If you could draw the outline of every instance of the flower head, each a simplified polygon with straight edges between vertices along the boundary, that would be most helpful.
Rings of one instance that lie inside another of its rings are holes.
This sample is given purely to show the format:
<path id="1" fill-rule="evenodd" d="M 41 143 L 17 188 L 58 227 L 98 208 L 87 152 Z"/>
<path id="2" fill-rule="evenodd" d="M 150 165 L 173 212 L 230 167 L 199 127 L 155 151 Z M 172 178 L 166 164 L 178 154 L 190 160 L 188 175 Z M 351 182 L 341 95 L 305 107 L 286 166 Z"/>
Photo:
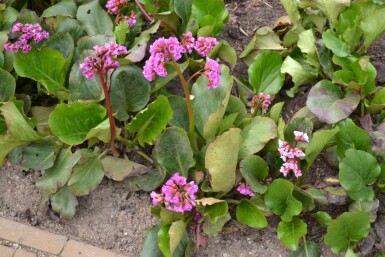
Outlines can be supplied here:
<path id="1" fill-rule="evenodd" d="M 187 183 L 186 178 L 182 176 L 178 173 L 175 173 L 162 187 L 160 194 L 153 192 L 151 194 L 152 202 L 154 205 L 158 205 L 164 203 L 166 209 L 176 212 L 182 213 L 186 211 L 191 211 L 196 205 L 195 201 L 196 199 L 196 194 L 198 190 L 198 186 L 192 181 Z"/>
<path id="2" fill-rule="evenodd" d="M 291 169 L 293 171 L 295 176 L 298 177 L 302 176 L 302 174 L 300 168 L 300 163 L 298 159 L 288 159 L 282 166 L 280 170 L 281 173 L 286 177 Z"/>
<path id="3" fill-rule="evenodd" d="M 29 52 L 32 48 L 33 47 L 29 44 L 33 41 L 34 43 L 38 43 L 42 40 L 44 39 L 48 39 L 50 35 L 47 31 L 44 31 L 38 23 L 32 24 L 28 24 L 16 23 L 13 27 L 11 31 L 13 32 L 11 33 L 22 33 L 14 43 L 10 42 L 8 42 L 4 45 L 4 49 L 8 51 L 17 52 L 20 48 L 24 54 L 25 53 Z"/>
<path id="4" fill-rule="evenodd" d="M 298 158 L 306 156 L 305 155 L 305 154 L 301 149 L 296 147 L 292 147 L 287 141 L 283 141 L 279 140 L 279 145 L 278 150 L 280 154 L 281 159 L 284 161 L 285 161 L 288 159 Z"/>
<path id="5" fill-rule="evenodd" d="M 218 43 L 217 39 L 212 37 L 198 37 L 198 38 L 195 43 L 194 49 L 195 49 L 197 53 L 203 57 L 206 57 L 209 53 L 212 49 L 213 50 Z"/>
<path id="6" fill-rule="evenodd" d="M 191 32 L 187 32 L 182 35 L 183 37 L 181 44 L 184 50 L 184 53 L 191 53 L 194 47 L 195 39 L 192 35 L 192 33 Z"/>
<path id="7" fill-rule="evenodd" d="M 270 100 L 271 98 L 269 94 L 261 93 L 259 93 L 259 94 L 253 97 L 251 104 L 257 108 L 261 108 L 263 114 L 266 114 L 269 106 L 270 106 L 271 102 Z"/>
<path id="8" fill-rule="evenodd" d="M 84 77 L 91 79 L 94 77 L 94 74 L 100 71 L 105 74 L 111 69 L 115 69 L 119 67 L 119 63 L 112 58 L 122 54 L 127 54 L 128 52 L 126 48 L 115 43 L 111 42 L 112 43 L 107 43 L 102 46 L 94 46 L 94 50 L 93 55 L 85 58 L 83 63 L 79 65 Z"/>
<path id="9" fill-rule="evenodd" d="M 209 79 L 208 86 L 209 90 L 211 88 L 217 88 L 219 84 L 220 80 L 220 67 L 218 63 L 218 62 L 207 57 L 205 66 L 204 67 L 204 73 L 208 78 Z"/>
<path id="10" fill-rule="evenodd" d="M 119 14 L 121 8 L 127 6 L 129 4 L 129 0 L 108 0 L 105 6 L 107 8 L 107 12 L 111 14 L 115 14 L 115 15 Z"/>
<path id="11" fill-rule="evenodd" d="M 298 131 L 294 131 L 295 141 L 300 142 L 307 142 L 307 143 L 309 142 L 309 138 L 307 134 L 307 133 L 302 132 Z"/>
<path id="12" fill-rule="evenodd" d="M 124 18 L 128 23 L 130 27 L 136 26 L 135 25 L 137 21 L 137 17 L 135 12 L 133 11 L 130 12 L 132 13 L 128 16 L 124 16 Z"/>
<path id="13" fill-rule="evenodd" d="M 249 184 L 247 183 L 241 183 L 237 188 L 236 190 L 241 194 L 243 195 L 252 196 L 250 197 L 254 196 L 254 192 L 251 189 Z"/>

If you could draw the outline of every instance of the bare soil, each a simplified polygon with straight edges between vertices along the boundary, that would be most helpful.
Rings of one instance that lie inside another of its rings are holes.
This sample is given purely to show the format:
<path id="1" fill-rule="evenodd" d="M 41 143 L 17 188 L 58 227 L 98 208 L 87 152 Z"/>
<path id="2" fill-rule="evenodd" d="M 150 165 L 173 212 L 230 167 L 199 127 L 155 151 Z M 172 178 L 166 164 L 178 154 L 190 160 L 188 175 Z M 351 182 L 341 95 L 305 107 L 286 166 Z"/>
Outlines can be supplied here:
<path id="1" fill-rule="evenodd" d="M 79 198 L 79 203 L 75 217 L 71 221 L 59 220 L 54 217 L 49 218 L 42 215 L 39 210 L 40 193 L 33 183 L 41 176 L 41 172 L 32 170 L 25 172 L 18 166 L 7 163 L 0 170 L 0 216 L 63 235 L 131 257 L 139 256 L 140 248 L 145 231 L 155 224 L 156 220 L 150 213 L 151 204 L 149 194 L 144 192 L 130 192 L 126 188 L 116 186 L 112 181 L 105 179 L 99 187 L 89 195 Z M 208 239 L 208 246 L 199 250 L 196 254 L 197 257 L 215 256 L 222 257 L 240 257 L 249 256 L 272 257 L 290 256 L 290 251 L 283 246 L 278 240 L 276 234 L 277 219 L 271 218 L 269 222 L 269 227 L 257 230 L 248 228 L 244 229 L 228 229 L 215 238 Z M 249 41 L 258 27 L 266 25 L 272 25 L 276 19 L 286 14 L 278 0 L 252 0 L 248 1 L 236 0 L 227 0 L 227 5 L 230 11 L 230 20 L 221 34 L 236 50 L 239 55 Z M 385 82 L 385 37 L 376 43 L 368 53 L 374 60 L 379 74 L 377 80 L 378 85 L 384 86 Z M 285 100 L 284 117 L 286 121 L 298 110 L 305 105 L 308 88 L 303 87 L 294 99 L 286 98 L 284 94 L 280 96 Z M 320 244 L 323 257 L 339 256 L 330 251 L 321 241 L 325 230 L 309 217 L 308 238 Z M 337 171 L 331 168 L 319 158 L 312 168 L 310 174 L 312 182 L 321 180 L 326 176 L 337 176 Z M 233 71 L 234 75 L 247 80 L 247 66 L 239 61 Z M 40 253 L 39 257 L 51 257 Z"/>

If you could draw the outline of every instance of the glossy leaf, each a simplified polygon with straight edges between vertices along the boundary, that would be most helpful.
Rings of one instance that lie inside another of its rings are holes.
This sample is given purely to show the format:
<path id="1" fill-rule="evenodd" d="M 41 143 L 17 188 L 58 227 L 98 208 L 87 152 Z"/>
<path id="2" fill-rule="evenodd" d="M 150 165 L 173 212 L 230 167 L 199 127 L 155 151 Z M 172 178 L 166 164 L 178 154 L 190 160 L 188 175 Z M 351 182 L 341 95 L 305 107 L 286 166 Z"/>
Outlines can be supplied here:
<path id="1" fill-rule="evenodd" d="M 234 186 L 235 182 L 236 168 L 237 164 L 237 155 L 241 138 L 240 133 L 240 129 L 236 128 L 233 128 L 219 136 L 212 142 L 208 146 L 206 151 L 205 160 L 205 164 L 206 168 L 210 175 L 211 180 L 210 180 L 212 189 L 216 192 L 227 192 L 231 190 Z"/>
<path id="2" fill-rule="evenodd" d="M 221 31 L 223 27 L 225 22 L 228 18 L 229 13 L 224 4 L 224 0 L 214 0 L 210 1 L 200 0 L 194 0 L 192 6 L 192 18 L 199 24 L 201 28 L 205 19 L 209 16 L 213 17 L 216 21 L 213 30 L 212 35 L 215 36 Z"/>
<path id="3" fill-rule="evenodd" d="M 127 159 L 123 159 L 110 156 L 105 156 L 102 160 L 105 176 L 116 181 L 122 181 L 128 177 L 135 176 L 143 175 L 149 172 L 150 170 L 149 168 L 141 164 L 132 161 Z"/>
<path id="4" fill-rule="evenodd" d="M 59 32 L 64 33 L 68 33 L 71 35 L 75 42 L 77 42 L 83 35 L 84 37 L 84 32 L 79 23 L 76 19 L 69 18 L 65 18 L 57 25 L 56 32 L 59 33 Z"/>
<path id="5" fill-rule="evenodd" d="M 260 117 L 256 116 L 258 117 L 253 118 L 250 123 L 243 128 L 241 134 L 243 140 L 240 146 L 239 153 L 239 159 L 244 157 L 258 152 L 263 149 L 264 146 L 272 139 L 277 138 L 277 126 L 272 119 L 265 117 Z"/>
<path id="6" fill-rule="evenodd" d="M 242 199 L 238 205 L 236 209 L 236 216 L 238 221 L 247 225 L 254 228 L 262 228 L 267 226 L 268 224 L 266 218 L 254 203 L 249 200 L 245 199 Z"/>
<path id="7" fill-rule="evenodd" d="M 348 149 L 345 153 L 345 158 L 340 162 L 339 169 L 340 169 L 339 176 L 340 182 L 343 187 L 347 190 L 350 198 L 357 201 L 371 201 L 374 197 L 374 193 L 373 189 L 367 186 L 373 185 L 380 174 L 381 169 L 375 157 L 368 153 L 360 150 Z"/>
<path id="8" fill-rule="evenodd" d="M 150 256 L 157 257 L 163 257 L 163 255 L 160 250 L 158 246 L 158 233 L 160 229 L 161 225 L 162 224 L 157 224 L 151 228 L 145 233 L 143 242 L 140 253 L 140 257 L 146 257 Z"/>
<path id="9" fill-rule="evenodd" d="M 172 256 L 175 251 L 177 247 L 181 241 L 185 232 L 186 225 L 183 220 L 179 220 L 172 223 L 171 225 L 168 233 L 170 238 L 170 256 Z"/>
<path id="10" fill-rule="evenodd" d="M 52 196 L 51 200 L 52 210 L 60 214 L 60 216 L 67 220 L 68 220 L 72 219 L 75 214 L 76 208 L 78 204 L 78 202 L 75 195 L 73 195 L 67 187 L 63 187 L 57 192 Z"/>
<path id="11" fill-rule="evenodd" d="M 172 127 L 167 129 L 158 137 L 156 145 L 153 151 L 157 161 L 166 171 L 170 175 L 176 172 L 180 172 L 181 175 L 187 177 L 189 169 L 195 165 L 195 161 L 193 158 L 193 154 L 187 134 L 183 129 Z"/>
<path id="12" fill-rule="evenodd" d="M 126 126 L 130 133 L 137 132 L 138 134 L 138 140 L 139 144 L 143 146 L 146 143 L 151 145 L 156 138 L 162 131 L 167 125 L 167 124 L 172 117 L 173 113 L 167 98 L 164 96 L 159 96 L 156 100 L 147 106 L 147 108 L 138 113 L 132 121 Z"/>
<path id="13" fill-rule="evenodd" d="M 169 122 L 170 125 L 184 129 L 187 133 L 189 124 L 188 117 L 188 113 L 185 98 L 178 96 L 172 95 L 168 97 L 169 102 L 173 112 L 173 117 Z"/>
<path id="14" fill-rule="evenodd" d="M 323 80 L 319 82 L 310 90 L 306 104 L 310 111 L 315 114 L 318 119 L 329 124 L 332 124 L 337 122 L 348 117 L 355 109 L 357 107 L 360 100 L 360 96 L 359 93 L 353 90 L 350 90 L 345 93 L 341 91 L 339 87 L 331 82 L 326 80 Z"/>
<path id="15" fill-rule="evenodd" d="M 257 55 L 254 59 L 248 70 L 249 79 L 249 83 L 253 86 L 255 93 L 264 93 L 272 95 L 276 94 L 279 92 L 283 85 L 285 77 L 280 70 L 283 62 L 281 57 L 279 53 L 272 51 L 266 51 Z"/>
<path id="16" fill-rule="evenodd" d="M 367 213 L 363 212 L 353 213 L 345 212 L 336 219 L 331 222 L 327 229 L 327 232 L 324 238 L 325 244 L 330 247 L 333 252 L 338 253 L 345 251 L 349 248 L 350 243 L 359 241 L 364 238 L 369 234 L 370 226 L 369 217 Z"/>
<path id="17" fill-rule="evenodd" d="M 302 210 L 302 203 L 294 198 L 293 195 L 294 186 L 289 182 L 283 179 L 276 179 L 270 184 L 266 193 L 265 194 L 265 203 L 268 208 L 272 210 L 275 214 L 281 216 L 282 221 L 290 222 L 294 216 L 299 214 Z"/>
<path id="18" fill-rule="evenodd" d="M 332 30 L 330 29 L 328 30 L 322 34 L 322 38 L 324 43 L 326 47 L 332 51 L 336 56 L 343 57 L 350 55 L 350 50 L 347 44 L 337 36 L 337 34 Z"/>
<path id="19" fill-rule="evenodd" d="M 0 69 L 0 101 L 2 102 L 6 102 L 9 100 L 14 96 L 16 87 L 16 83 L 15 79 L 9 72 L 2 69 Z"/>
<path id="20" fill-rule="evenodd" d="M 362 52 L 367 50 L 383 33 L 385 30 L 385 23 L 383 18 L 385 14 L 385 6 L 377 4 L 370 2 L 362 4 L 362 20 L 359 26 L 363 34 L 364 38 L 364 48 Z"/>
<path id="21" fill-rule="evenodd" d="M 194 95 L 194 99 L 192 103 L 195 116 L 195 125 L 198 131 L 202 134 L 205 139 L 212 139 L 215 135 L 220 125 L 229 101 L 233 80 L 229 73 L 227 66 L 221 65 L 220 85 L 215 89 L 207 89 L 208 81 L 207 77 L 203 75 L 199 77 L 192 87 L 192 95 Z"/>
<path id="22" fill-rule="evenodd" d="M 103 121 L 106 114 L 106 111 L 103 106 L 93 103 L 87 104 L 83 104 L 76 102 L 70 105 L 62 104 L 57 105 L 55 109 L 50 115 L 49 120 L 49 124 L 53 133 L 62 141 L 67 144 L 71 145 L 80 144 L 85 141 L 87 135 L 90 130 L 98 125 Z"/>
<path id="23" fill-rule="evenodd" d="M 58 189 L 64 186 L 67 182 L 71 175 L 72 169 L 79 160 L 81 156 L 79 152 L 72 155 L 70 147 L 66 149 L 61 149 L 56 158 L 54 164 L 54 166 L 47 170 L 41 178 L 36 181 L 36 187 L 45 192 L 50 193 L 56 193 Z"/>
<path id="24" fill-rule="evenodd" d="M 148 102 L 150 98 L 150 85 L 148 81 L 144 78 L 142 70 L 136 66 L 131 65 L 121 67 L 115 70 L 111 78 L 110 92 L 111 106 L 116 118 L 122 121 L 127 120 L 129 116 L 128 112 L 135 112 L 139 111 L 145 107 Z"/>
<path id="25" fill-rule="evenodd" d="M 330 225 L 330 223 L 332 220 L 331 216 L 326 212 L 322 211 L 319 211 L 310 215 L 315 218 L 316 218 L 320 225 L 326 228 Z"/>
<path id="26" fill-rule="evenodd" d="M 240 163 L 240 171 L 243 177 L 250 186 L 251 190 L 255 192 L 260 193 L 262 194 L 266 192 L 267 188 L 266 186 L 261 184 L 259 181 L 264 179 L 268 176 L 269 168 L 267 164 L 261 157 L 254 155 L 250 155 L 243 159 Z"/>
<path id="27" fill-rule="evenodd" d="M 291 257 L 320 257 L 320 252 L 318 246 L 315 242 L 310 241 L 306 241 L 306 243 L 301 245 L 297 250 L 292 252 L 290 256 Z"/>
<path id="28" fill-rule="evenodd" d="M 56 4 L 44 10 L 43 14 L 40 16 L 43 18 L 49 17 L 56 16 L 60 15 L 61 16 L 75 17 L 76 15 L 77 7 L 73 0 L 62 0 Z"/>
<path id="29" fill-rule="evenodd" d="M 278 225 L 277 230 L 277 234 L 279 241 L 283 243 L 285 246 L 292 250 L 296 250 L 298 249 L 299 241 L 302 236 L 306 235 L 307 231 L 307 226 L 305 222 L 298 218 L 294 218 L 293 220 L 289 222 L 281 221 Z"/>
<path id="30" fill-rule="evenodd" d="M 53 166 L 55 158 L 54 145 L 55 147 L 55 140 L 44 140 L 40 141 L 34 142 L 33 143 L 25 147 L 22 152 L 23 155 L 21 165 L 26 168 L 31 169 L 41 170 L 45 170 Z"/>
<path id="31" fill-rule="evenodd" d="M 77 19 L 80 23 L 83 28 L 86 32 L 88 36 L 101 35 L 106 35 L 113 36 L 113 24 L 109 16 L 106 11 L 102 9 L 100 5 L 98 0 L 95 0 L 88 3 L 79 6 L 76 16 Z"/>
<path id="32" fill-rule="evenodd" d="M 211 223 L 216 223 L 220 217 L 222 217 L 228 213 L 228 205 L 226 201 L 218 201 L 218 202 L 211 204 L 206 204 L 204 210 L 205 215 L 208 215 L 210 218 Z"/>

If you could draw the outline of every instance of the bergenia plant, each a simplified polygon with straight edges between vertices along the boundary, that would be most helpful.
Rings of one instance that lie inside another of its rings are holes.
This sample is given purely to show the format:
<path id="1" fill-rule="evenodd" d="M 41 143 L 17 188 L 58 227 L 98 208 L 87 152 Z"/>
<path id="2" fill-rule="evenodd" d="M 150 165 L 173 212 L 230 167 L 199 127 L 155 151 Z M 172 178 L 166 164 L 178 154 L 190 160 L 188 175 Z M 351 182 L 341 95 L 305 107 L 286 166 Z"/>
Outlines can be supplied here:
<path id="1" fill-rule="evenodd" d="M 89 79 L 93 79 L 96 74 L 101 82 L 105 98 L 108 117 L 109 118 L 111 138 L 111 149 L 114 156 L 119 156 L 118 152 L 115 145 L 115 122 L 112 111 L 111 106 L 109 94 L 109 88 L 107 83 L 110 71 L 115 69 L 119 67 L 119 63 L 112 58 L 123 54 L 127 54 L 127 50 L 124 46 L 120 46 L 113 42 L 111 43 L 107 43 L 102 46 L 95 46 L 92 55 L 85 58 L 84 63 L 80 64 L 80 69 L 82 72 L 83 76 Z"/>
<path id="2" fill-rule="evenodd" d="M 45 39 L 49 39 L 49 33 L 41 28 L 40 24 L 37 23 L 33 24 L 28 24 L 16 23 L 12 28 L 11 32 L 18 35 L 16 41 L 12 42 L 8 42 L 4 44 L 4 49 L 7 51 L 18 52 L 19 48 L 24 53 L 28 53 L 32 48 L 31 42 L 36 44 Z"/>

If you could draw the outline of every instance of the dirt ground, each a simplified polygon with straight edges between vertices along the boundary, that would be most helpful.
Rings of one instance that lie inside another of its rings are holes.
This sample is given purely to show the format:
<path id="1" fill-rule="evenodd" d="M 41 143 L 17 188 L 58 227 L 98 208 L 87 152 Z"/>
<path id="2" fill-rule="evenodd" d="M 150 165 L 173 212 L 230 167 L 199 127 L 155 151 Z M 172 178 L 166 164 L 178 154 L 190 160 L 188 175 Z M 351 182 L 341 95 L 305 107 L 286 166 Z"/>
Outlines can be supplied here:
<path id="1" fill-rule="evenodd" d="M 75 217 L 70 221 L 52 219 L 42 216 L 39 211 L 40 193 L 33 183 L 41 176 L 41 172 L 37 171 L 24 172 L 17 166 L 6 163 L 0 170 L 0 216 L 68 236 L 74 239 L 86 242 L 131 257 L 139 256 L 143 235 L 146 230 L 155 224 L 156 220 L 150 213 L 151 204 L 149 194 L 144 192 L 130 192 L 125 188 L 115 186 L 113 182 L 105 179 L 99 187 L 88 196 L 80 197 Z M 200 250 L 195 256 L 200 257 L 239 257 L 248 256 L 271 257 L 283 257 L 290 256 L 290 252 L 279 242 L 276 236 L 276 226 L 279 221 L 273 218 L 269 223 L 269 227 L 257 230 L 248 228 L 231 233 L 222 233 L 218 236 L 208 240 L 208 246 Z M 278 0 L 252 0 L 248 1 L 235 0 L 227 2 L 231 15 L 230 20 L 222 32 L 221 37 L 226 39 L 236 50 L 238 55 L 247 44 L 259 26 L 272 25 L 274 21 L 285 13 Z M 385 39 L 384 37 L 368 52 L 375 59 L 375 64 L 379 71 L 378 84 L 384 86 L 385 78 L 384 60 Z M 322 235 L 326 231 L 314 222 L 309 222 L 308 233 L 308 238 L 320 243 L 322 256 L 327 257 L 338 256 L 326 248 L 322 242 Z M 289 119 L 297 110 L 304 106 L 306 99 L 307 91 L 306 87 L 301 89 L 297 97 L 288 101 L 284 113 L 285 119 Z M 312 169 L 316 179 L 320 179 L 326 175 L 336 175 L 337 171 L 330 168 L 322 160 L 318 160 Z M 234 75 L 246 79 L 247 73 L 247 66 L 240 61 L 233 71 Z"/>

